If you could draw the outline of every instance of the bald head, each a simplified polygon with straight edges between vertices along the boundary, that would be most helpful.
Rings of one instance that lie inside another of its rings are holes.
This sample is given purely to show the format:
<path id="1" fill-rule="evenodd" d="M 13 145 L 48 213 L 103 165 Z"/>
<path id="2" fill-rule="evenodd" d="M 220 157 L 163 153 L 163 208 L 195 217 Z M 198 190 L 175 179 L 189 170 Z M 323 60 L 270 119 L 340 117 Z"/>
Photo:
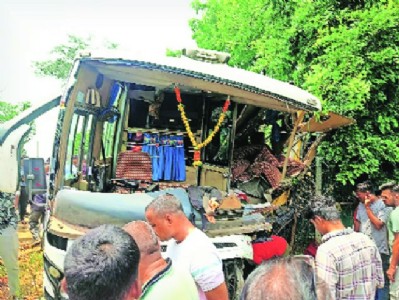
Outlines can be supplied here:
<path id="1" fill-rule="evenodd" d="M 165 215 L 166 214 L 184 214 L 183 209 L 181 203 L 178 198 L 173 195 L 169 194 L 165 194 L 159 196 L 152 200 L 152 202 L 147 206 L 145 210 L 146 212 L 150 210 L 155 214 L 161 216 Z"/>
<path id="2" fill-rule="evenodd" d="M 289 257 L 285 258 L 278 258 L 267 261 L 256 268 L 247 279 L 242 292 L 241 300 L 261 300 L 266 299 L 270 300 L 289 299 L 312 300 L 317 299 L 316 295 L 313 269 L 304 261 Z"/>
<path id="3" fill-rule="evenodd" d="M 160 254 L 160 246 L 158 238 L 154 231 L 148 223 L 143 221 L 134 221 L 124 225 L 123 229 L 133 237 L 137 244 L 141 254 L 144 255 L 149 255 L 153 254 L 157 252 Z"/>

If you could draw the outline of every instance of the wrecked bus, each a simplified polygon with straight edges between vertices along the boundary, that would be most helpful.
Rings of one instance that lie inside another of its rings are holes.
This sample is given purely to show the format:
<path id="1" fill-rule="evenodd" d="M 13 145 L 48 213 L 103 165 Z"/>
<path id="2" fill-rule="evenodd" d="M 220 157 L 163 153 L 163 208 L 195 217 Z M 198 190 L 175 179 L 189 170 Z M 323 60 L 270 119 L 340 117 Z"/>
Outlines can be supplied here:
<path id="1" fill-rule="evenodd" d="M 145 206 L 160 193 L 171 193 L 179 198 L 188 217 L 211 238 L 223 260 L 226 279 L 231 299 L 237 299 L 243 284 L 244 267 L 252 264 L 253 255 L 251 242 L 257 234 L 270 230 L 271 226 L 262 212 L 270 207 L 286 203 L 289 193 L 273 193 L 285 182 L 307 172 L 316 153 L 315 149 L 320 141 L 320 134 L 312 134 L 337 127 L 339 122 L 331 121 L 336 115 L 330 114 L 320 122 L 311 117 L 321 110 L 321 103 L 315 96 L 293 85 L 227 65 L 228 55 L 220 52 L 196 49 L 183 51 L 182 57 L 134 58 L 111 55 L 82 57 L 76 60 L 63 95 L 35 111 L 36 116 L 55 105 L 59 106 L 59 112 L 50 166 L 48 193 L 49 212 L 46 219 L 43 238 L 44 258 L 44 291 L 46 299 L 65 299 L 59 287 L 63 276 L 63 261 L 66 251 L 73 241 L 89 229 L 105 223 L 123 225 L 133 220 L 143 220 Z M 0 150 L 5 153 L 20 146 L 16 141 L 24 135 L 28 118 L 27 114 L 0 130 Z M 220 207 L 211 212 L 207 201 L 214 197 Z M 14 150 L 14 158 L 8 162 L 11 173 L 13 163 L 20 161 Z M 8 190 L 12 190 L 15 174 L 8 178 Z"/>

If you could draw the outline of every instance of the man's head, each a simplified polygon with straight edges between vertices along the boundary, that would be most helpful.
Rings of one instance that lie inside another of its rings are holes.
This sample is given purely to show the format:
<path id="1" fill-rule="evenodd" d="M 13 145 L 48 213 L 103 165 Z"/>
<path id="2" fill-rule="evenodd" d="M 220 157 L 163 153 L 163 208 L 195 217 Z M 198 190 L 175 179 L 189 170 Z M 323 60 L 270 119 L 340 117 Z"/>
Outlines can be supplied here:
<path id="1" fill-rule="evenodd" d="M 330 226 L 332 224 L 341 222 L 340 218 L 340 214 L 336 206 L 335 200 L 329 196 L 319 195 L 313 197 L 310 202 L 310 210 L 307 218 L 309 218 L 314 225 L 316 229 L 323 235 L 329 232 Z"/>
<path id="2" fill-rule="evenodd" d="M 399 206 L 399 185 L 394 182 L 390 182 L 380 186 L 379 188 L 381 191 L 381 197 L 384 202 L 386 206 L 394 207 Z"/>
<path id="3" fill-rule="evenodd" d="M 241 296 L 241 300 L 259 300 L 268 299 L 272 300 L 289 299 L 303 299 L 310 300 L 317 299 L 315 280 L 314 267 L 306 262 L 304 259 L 297 259 L 295 257 L 289 257 L 277 258 L 266 261 L 255 269 L 248 277 L 244 286 Z"/>
<path id="4" fill-rule="evenodd" d="M 131 237 L 135 240 L 140 251 L 141 257 L 148 255 L 152 255 L 155 253 L 160 253 L 160 246 L 158 238 L 151 226 L 147 222 L 143 221 L 134 221 L 125 225 L 123 228 L 126 232 L 130 234 Z"/>
<path id="5" fill-rule="evenodd" d="M 366 182 L 362 182 L 356 185 L 356 192 L 355 190 L 356 195 L 360 202 L 364 203 L 367 198 L 374 198 L 373 189 L 371 183 L 368 181 L 364 181 Z"/>
<path id="6" fill-rule="evenodd" d="M 136 242 L 140 251 L 139 277 L 142 282 L 147 282 L 150 278 L 146 275 L 152 272 L 149 270 L 154 262 L 162 260 L 160 245 L 158 238 L 154 231 L 148 223 L 143 221 L 134 221 L 125 225 L 123 228 Z"/>
<path id="7" fill-rule="evenodd" d="M 180 229 L 178 227 L 180 219 L 185 217 L 182 206 L 179 200 L 174 196 L 170 194 L 164 194 L 166 195 L 161 195 L 156 198 L 146 207 L 145 212 L 146 218 L 149 223 L 152 227 L 158 236 L 161 241 L 166 241 L 174 237 L 176 232 Z"/>
<path id="8" fill-rule="evenodd" d="M 88 300 L 107 299 L 124 300 L 138 298 L 140 295 L 140 288 L 138 282 L 138 266 L 140 257 L 140 253 L 137 245 L 133 238 L 121 228 L 111 225 L 103 225 L 87 232 L 84 236 L 77 239 L 68 250 L 65 259 L 64 266 L 64 270 L 66 282 L 66 289 L 70 300 Z"/>
<path id="9" fill-rule="evenodd" d="M 73 165 L 78 166 L 79 159 L 78 155 L 74 155 L 72 158 L 72 161 Z"/>

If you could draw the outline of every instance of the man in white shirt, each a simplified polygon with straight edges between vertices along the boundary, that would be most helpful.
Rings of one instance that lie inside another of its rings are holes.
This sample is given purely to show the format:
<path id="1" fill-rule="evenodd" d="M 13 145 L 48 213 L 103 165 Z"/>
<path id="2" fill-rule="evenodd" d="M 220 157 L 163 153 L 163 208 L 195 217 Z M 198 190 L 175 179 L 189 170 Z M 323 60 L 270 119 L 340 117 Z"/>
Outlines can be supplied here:
<path id="1" fill-rule="evenodd" d="M 125 225 L 123 229 L 131 235 L 136 242 L 140 251 L 139 273 L 139 277 L 141 284 L 142 293 L 139 300 L 174 300 L 178 299 L 191 300 L 199 300 L 199 297 L 196 285 L 192 277 L 187 270 L 177 269 L 170 258 L 164 259 L 161 254 L 161 250 L 159 240 L 154 231 L 148 223 L 143 221 L 134 221 Z"/>
<path id="2" fill-rule="evenodd" d="M 180 202 L 174 195 L 167 194 L 156 197 L 146 208 L 146 217 L 161 241 L 169 241 L 166 254 L 177 267 L 181 267 L 189 270 L 197 285 L 199 295 L 201 300 L 228 300 L 228 292 L 224 278 L 222 262 L 218 255 L 215 247 L 207 236 L 193 225 L 185 215 Z"/>

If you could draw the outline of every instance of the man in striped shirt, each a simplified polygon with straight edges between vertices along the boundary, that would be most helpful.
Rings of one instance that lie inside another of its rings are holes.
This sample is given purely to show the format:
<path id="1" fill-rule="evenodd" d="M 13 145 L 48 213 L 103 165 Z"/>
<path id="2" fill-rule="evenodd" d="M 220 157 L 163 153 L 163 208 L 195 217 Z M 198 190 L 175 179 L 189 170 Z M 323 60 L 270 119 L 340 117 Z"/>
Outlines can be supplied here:
<path id="1" fill-rule="evenodd" d="M 316 256 L 316 268 L 318 284 L 327 284 L 331 292 L 332 299 L 374 299 L 377 287 L 380 288 L 384 286 L 384 279 L 381 259 L 377 246 L 367 236 L 362 233 L 355 232 L 349 228 L 345 228 L 340 219 L 340 214 L 333 198 L 324 196 L 316 196 L 311 203 L 311 214 L 308 216 L 315 227 L 322 235 L 322 241 L 318 249 Z"/>

